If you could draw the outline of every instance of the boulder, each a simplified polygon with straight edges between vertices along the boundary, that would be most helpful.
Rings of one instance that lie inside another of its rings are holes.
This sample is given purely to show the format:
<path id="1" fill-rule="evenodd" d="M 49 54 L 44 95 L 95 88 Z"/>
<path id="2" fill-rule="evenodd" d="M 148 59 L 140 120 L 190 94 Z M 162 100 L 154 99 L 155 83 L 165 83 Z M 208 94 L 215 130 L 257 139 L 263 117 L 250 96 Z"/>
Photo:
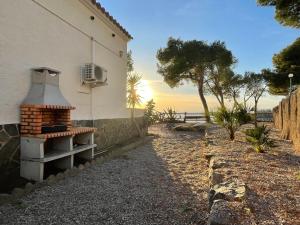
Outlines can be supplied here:
<path id="1" fill-rule="evenodd" d="M 246 187 L 245 183 L 237 181 L 229 181 L 221 183 L 215 185 L 210 189 L 209 194 L 209 203 L 210 207 L 211 207 L 214 201 L 217 200 L 221 199 L 229 201 L 241 201 L 245 199 L 246 193 Z"/>
<path id="2" fill-rule="evenodd" d="M 83 164 L 80 164 L 78 167 L 79 170 L 83 170 L 85 168 Z"/>
<path id="3" fill-rule="evenodd" d="M 23 189 L 19 188 L 14 188 L 12 192 L 12 195 L 15 197 L 20 197 L 25 193 Z"/>
<path id="4" fill-rule="evenodd" d="M 48 183 L 49 185 L 55 183 L 56 181 L 56 177 L 54 175 L 50 175 L 46 180 L 47 181 L 47 185 Z"/>
<path id="5" fill-rule="evenodd" d="M 28 182 L 25 186 L 25 190 L 26 192 L 30 192 L 34 189 L 34 185 L 32 183 Z"/>
<path id="6" fill-rule="evenodd" d="M 0 195 L 0 205 L 8 203 L 12 201 L 13 200 L 13 196 L 9 194 L 3 194 L 5 193 L 1 194 Z"/>
<path id="7" fill-rule="evenodd" d="M 215 185 L 223 182 L 224 176 L 220 173 L 215 170 L 211 169 L 209 171 L 209 183 L 210 187 L 216 186 Z"/>
<path id="8" fill-rule="evenodd" d="M 205 132 L 206 128 L 206 125 L 204 124 L 198 123 L 194 124 L 196 123 L 185 123 L 177 125 L 173 128 L 176 131 L 192 131 Z"/>
<path id="9" fill-rule="evenodd" d="M 215 200 L 213 204 L 211 209 L 208 221 L 208 225 L 232 225 L 236 224 L 237 218 L 231 206 L 230 208 L 230 203 L 224 200 Z"/>
<path id="10" fill-rule="evenodd" d="M 213 169 L 216 169 L 229 166 L 228 162 L 224 160 L 219 159 L 214 157 L 214 158 L 211 159 L 209 163 L 209 167 Z"/>

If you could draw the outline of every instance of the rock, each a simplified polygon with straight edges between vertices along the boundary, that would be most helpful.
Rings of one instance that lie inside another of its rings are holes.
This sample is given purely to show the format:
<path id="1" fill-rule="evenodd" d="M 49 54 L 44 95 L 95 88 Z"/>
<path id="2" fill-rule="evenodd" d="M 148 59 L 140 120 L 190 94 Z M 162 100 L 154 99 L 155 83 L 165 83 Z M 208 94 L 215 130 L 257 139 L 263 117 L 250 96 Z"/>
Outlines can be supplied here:
<path id="1" fill-rule="evenodd" d="M 174 127 L 173 129 L 176 131 L 197 131 L 197 129 L 192 126 L 195 124 L 189 123 L 183 123 L 185 124 L 180 124 Z"/>
<path id="2" fill-rule="evenodd" d="M 64 175 L 67 176 L 71 174 L 71 171 L 72 170 L 68 169 L 64 171 Z"/>
<path id="3" fill-rule="evenodd" d="M 57 179 L 63 179 L 64 178 L 64 174 L 60 172 L 60 174 L 59 172 L 56 176 Z"/>
<path id="4" fill-rule="evenodd" d="M 84 165 L 85 167 L 89 167 L 91 164 L 88 162 L 87 161 Z"/>
<path id="5" fill-rule="evenodd" d="M 237 224 L 237 219 L 238 219 L 233 210 L 231 206 L 230 208 L 230 203 L 224 200 L 215 200 L 213 204 L 211 209 L 208 221 L 208 225 L 232 225 Z"/>
<path id="6" fill-rule="evenodd" d="M 211 160 L 214 156 L 216 155 L 212 153 L 208 153 L 206 154 L 205 154 L 204 158 L 205 156 L 205 158 L 208 162 L 209 164 Z"/>
<path id="7" fill-rule="evenodd" d="M 99 165 L 100 164 L 104 162 L 104 158 L 102 157 L 100 157 L 96 159 L 96 161 Z"/>
<path id="8" fill-rule="evenodd" d="M 56 177 L 54 175 L 50 175 L 46 180 L 47 184 L 50 184 L 48 185 L 55 183 L 56 181 Z"/>
<path id="9" fill-rule="evenodd" d="M 18 127 L 17 129 L 17 124 L 7 124 L 3 126 L 5 127 L 4 128 L 7 134 L 12 137 L 19 136 Z"/>
<path id="10" fill-rule="evenodd" d="M 209 183 L 210 187 L 216 186 L 215 185 L 223 182 L 224 176 L 220 173 L 212 169 L 210 169 L 209 172 Z"/>
<path id="11" fill-rule="evenodd" d="M 229 166 L 228 164 L 229 163 L 224 160 L 222 160 L 217 158 L 213 158 L 210 160 L 209 167 L 212 169 L 216 169 Z"/>
<path id="12" fill-rule="evenodd" d="M 73 167 L 70 171 L 70 175 L 73 176 L 74 176 L 78 173 L 79 169 L 75 167 Z"/>
<path id="13" fill-rule="evenodd" d="M 217 184 L 210 189 L 209 194 L 209 203 L 210 207 L 211 207 L 214 201 L 220 199 L 221 199 L 229 201 L 241 201 L 245 198 L 246 194 L 246 187 L 245 183 L 237 181 L 233 181 L 229 182 L 225 182 Z"/>
<path id="14" fill-rule="evenodd" d="M 192 128 L 193 128 L 197 131 L 205 133 L 207 126 L 207 125 L 201 123 L 197 123 L 193 125 Z"/>
<path id="15" fill-rule="evenodd" d="M 32 183 L 28 182 L 25 186 L 25 190 L 26 192 L 30 192 L 34 189 L 34 185 Z"/>
<path id="16" fill-rule="evenodd" d="M 20 197 L 24 194 L 24 190 L 20 188 L 14 188 L 12 192 L 12 195 L 15 197 Z"/>
<path id="17" fill-rule="evenodd" d="M 79 170 L 83 170 L 85 168 L 83 164 L 80 164 L 78 167 Z"/>
<path id="18" fill-rule="evenodd" d="M 91 162 L 91 165 L 95 165 L 96 163 L 95 159 L 94 161 L 93 159 Z"/>
<path id="19" fill-rule="evenodd" d="M 13 196 L 9 194 L 0 194 L 0 205 L 8 203 L 12 201 L 13 200 Z"/>
<path id="20" fill-rule="evenodd" d="M 10 138 L 5 131 L 0 131 L 0 142 L 7 142 L 9 139 Z"/>

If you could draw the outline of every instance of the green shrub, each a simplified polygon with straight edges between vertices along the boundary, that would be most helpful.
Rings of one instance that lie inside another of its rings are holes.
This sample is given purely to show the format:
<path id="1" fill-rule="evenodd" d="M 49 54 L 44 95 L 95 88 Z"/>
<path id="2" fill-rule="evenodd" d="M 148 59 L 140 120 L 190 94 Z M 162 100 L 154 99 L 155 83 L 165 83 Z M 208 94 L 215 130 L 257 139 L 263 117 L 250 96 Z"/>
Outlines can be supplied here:
<path id="1" fill-rule="evenodd" d="M 267 128 L 266 125 L 262 125 L 252 129 L 248 129 L 245 131 L 246 137 L 247 142 L 251 143 L 255 150 L 259 153 L 264 152 L 267 148 L 272 147 L 274 147 L 274 141 L 269 138 L 270 131 L 271 130 Z"/>
<path id="2" fill-rule="evenodd" d="M 239 115 L 239 114 L 235 107 L 231 110 L 226 109 L 228 108 L 223 107 L 221 108 L 220 108 L 215 112 L 213 113 L 214 119 L 215 122 L 226 129 L 229 135 L 231 140 L 234 140 L 235 136 L 235 132 L 237 131 L 240 126 Z"/>
<path id="3" fill-rule="evenodd" d="M 239 122 L 241 124 L 246 124 L 250 122 L 252 120 L 250 114 L 249 114 L 247 109 L 244 107 L 240 105 L 238 105 L 235 110 L 236 118 Z"/>
<path id="4" fill-rule="evenodd" d="M 158 121 L 158 119 L 159 119 L 157 114 L 155 110 L 155 103 L 152 98 L 152 100 L 148 101 L 145 108 L 145 115 L 146 121 L 148 125 L 151 125 Z"/>
<path id="5" fill-rule="evenodd" d="M 170 107 L 171 108 L 167 108 L 166 110 L 164 110 L 163 115 L 164 119 L 163 117 L 164 122 L 173 123 L 177 121 L 176 116 L 176 111 Z"/>

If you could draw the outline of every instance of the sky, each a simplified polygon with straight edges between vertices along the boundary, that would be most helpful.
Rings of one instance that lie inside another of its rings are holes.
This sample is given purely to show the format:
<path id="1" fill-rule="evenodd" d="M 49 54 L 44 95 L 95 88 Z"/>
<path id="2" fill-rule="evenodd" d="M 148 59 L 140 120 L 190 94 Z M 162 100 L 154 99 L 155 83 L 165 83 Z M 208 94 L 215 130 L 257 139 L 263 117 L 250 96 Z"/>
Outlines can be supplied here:
<path id="1" fill-rule="evenodd" d="M 178 88 L 171 89 L 168 85 L 164 83 L 162 77 L 157 72 L 157 63 L 156 54 L 158 49 L 165 47 L 169 37 L 179 38 L 183 40 L 191 40 L 195 39 L 210 42 L 217 40 L 224 41 L 233 54 L 239 60 L 233 71 L 242 74 L 247 71 L 259 72 L 265 68 L 272 68 L 272 56 L 294 41 L 300 35 L 300 31 L 294 28 L 285 27 L 279 24 L 274 18 L 274 7 L 262 7 L 257 5 L 255 0 L 153 0 L 149 1 L 143 0 L 100 0 L 100 2 L 106 9 L 134 38 L 128 45 L 128 49 L 132 50 L 135 70 L 142 75 L 144 80 L 143 84 L 147 86 L 147 92 L 152 91 L 154 100 L 158 109 L 161 110 L 168 107 L 172 107 L 181 112 L 196 112 L 203 111 L 203 109 L 197 93 L 197 88 L 191 84 L 186 84 Z M 266 94 L 260 101 L 259 108 L 263 109 L 272 108 L 277 105 L 282 97 L 276 97 Z M 212 96 L 207 96 L 207 100 L 210 108 L 213 109 L 218 105 L 216 99 Z"/>

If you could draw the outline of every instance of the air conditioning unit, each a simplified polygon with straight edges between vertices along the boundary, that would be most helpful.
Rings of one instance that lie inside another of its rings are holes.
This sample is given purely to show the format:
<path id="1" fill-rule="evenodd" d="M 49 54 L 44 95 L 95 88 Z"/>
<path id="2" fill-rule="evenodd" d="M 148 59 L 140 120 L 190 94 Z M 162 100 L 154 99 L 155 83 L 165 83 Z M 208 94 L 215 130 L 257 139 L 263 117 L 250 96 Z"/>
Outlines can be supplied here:
<path id="1" fill-rule="evenodd" d="M 90 85 L 91 87 L 95 87 L 100 86 L 107 85 L 107 70 L 105 69 L 104 68 L 92 63 L 88 63 L 90 64 L 85 64 L 85 65 L 81 67 L 81 81 L 82 85 Z"/>

